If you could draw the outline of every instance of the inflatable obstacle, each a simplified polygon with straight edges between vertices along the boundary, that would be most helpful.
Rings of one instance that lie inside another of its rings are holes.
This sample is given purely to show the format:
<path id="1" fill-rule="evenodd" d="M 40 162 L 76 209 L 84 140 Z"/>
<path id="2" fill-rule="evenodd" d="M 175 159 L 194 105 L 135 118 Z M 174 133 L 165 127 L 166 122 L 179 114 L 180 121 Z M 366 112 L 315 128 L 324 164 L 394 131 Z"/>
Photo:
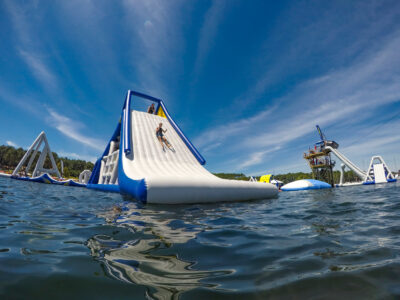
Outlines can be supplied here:
<path id="1" fill-rule="evenodd" d="M 51 150 L 45 132 L 42 131 L 29 148 L 20 161 L 10 177 L 13 179 L 40 183 L 53 184 L 67 186 L 84 187 L 87 185 L 82 182 L 77 182 L 70 179 L 68 180 L 62 180 L 62 179 Z M 50 162 L 51 168 L 45 168 L 45 163 L 47 157 Z M 34 168 L 33 169 L 33 164 L 38 154 L 38 158 Z M 52 175 L 53 175 L 61 180 L 53 179 Z M 33 170 L 31 174 L 29 173 L 32 168 Z"/>
<path id="2" fill-rule="evenodd" d="M 270 198 L 277 195 L 278 189 L 273 185 L 269 183 L 251 182 L 221 179 L 210 173 L 203 167 L 205 160 L 194 146 L 184 134 L 169 114 L 162 100 L 134 91 L 128 91 L 124 104 L 120 120 L 103 154 L 97 161 L 87 186 L 89 188 L 122 193 L 145 203 L 173 204 L 255 200 Z M 132 102 L 139 97 L 156 104 L 154 114 L 131 109 Z M 156 133 L 156 129 L 162 123 L 163 136 L 168 142 L 163 145 Z"/>
<path id="3" fill-rule="evenodd" d="M 321 189 L 331 188 L 333 187 L 329 184 L 325 182 L 317 180 L 311 179 L 304 179 L 300 180 L 294 181 L 282 186 L 281 189 L 283 191 L 295 191 L 302 190 Z"/>

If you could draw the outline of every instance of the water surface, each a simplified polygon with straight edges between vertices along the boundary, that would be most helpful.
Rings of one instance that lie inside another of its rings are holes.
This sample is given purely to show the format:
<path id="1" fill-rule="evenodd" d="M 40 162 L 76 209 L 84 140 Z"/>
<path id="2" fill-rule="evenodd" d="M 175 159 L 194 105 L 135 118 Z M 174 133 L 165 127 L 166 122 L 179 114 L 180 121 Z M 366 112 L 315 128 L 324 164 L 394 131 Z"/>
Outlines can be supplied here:
<path id="1" fill-rule="evenodd" d="M 400 299 L 400 183 L 298 192 L 281 192 L 277 199 L 250 202 L 176 206 L 142 205 L 123 199 L 120 195 L 105 193 L 78 188 L 47 185 L 0 178 L 0 297 L 10 299 L 172 299 L 339 299 Z"/>

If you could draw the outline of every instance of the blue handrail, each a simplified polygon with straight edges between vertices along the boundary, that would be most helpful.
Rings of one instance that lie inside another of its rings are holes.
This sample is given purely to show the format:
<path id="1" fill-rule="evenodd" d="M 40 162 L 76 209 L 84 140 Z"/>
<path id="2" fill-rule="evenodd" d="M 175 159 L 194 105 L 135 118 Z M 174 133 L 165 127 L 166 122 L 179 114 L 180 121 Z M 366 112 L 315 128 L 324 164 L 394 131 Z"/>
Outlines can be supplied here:
<path id="1" fill-rule="evenodd" d="M 129 89 L 127 95 L 124 105 L 123 113 L 124 117 L 123 119 L 124 125 L 123 123 L 124 133 L 124 153 L 126 154 L 130 154 L 131 152 L 131 125 L 130 127 L 131 122 L 130 105 L 131 92 Z"/>
<path id="2" fill-rule="evenodd" d="M 207 162 L 205 160 L 195 147 L 183 133 L 179 127 L 174 121 L 169 114 L 162 100 L 160 103 L 160 104 L 168 120 L 189 149 L 197 159 L 201 165 L 203 165 Z"/>

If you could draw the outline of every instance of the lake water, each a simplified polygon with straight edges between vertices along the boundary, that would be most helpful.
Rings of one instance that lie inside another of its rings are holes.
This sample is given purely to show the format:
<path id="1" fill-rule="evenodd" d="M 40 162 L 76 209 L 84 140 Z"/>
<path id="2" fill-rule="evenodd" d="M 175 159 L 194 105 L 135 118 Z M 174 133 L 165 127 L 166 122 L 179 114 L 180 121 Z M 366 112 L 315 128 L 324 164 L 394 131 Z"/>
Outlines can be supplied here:
<path id="1" fill-rule="evenodd" d="M 0 178 L 0 298 L 7 299 L 247 299 L 400 299 L 400 183 L 297 192 L 281 192 L 278 198 L 263 201 L 181 206 L 140 205 L 123 199 L 119 194 L 110 194 L 78 188 L 47 185 Z"/>

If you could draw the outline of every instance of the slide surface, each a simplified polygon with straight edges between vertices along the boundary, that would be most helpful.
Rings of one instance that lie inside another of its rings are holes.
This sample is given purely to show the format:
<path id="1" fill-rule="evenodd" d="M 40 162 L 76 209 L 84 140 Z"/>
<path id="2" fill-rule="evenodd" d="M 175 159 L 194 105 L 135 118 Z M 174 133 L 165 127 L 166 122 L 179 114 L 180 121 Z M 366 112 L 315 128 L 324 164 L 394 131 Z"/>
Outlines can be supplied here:
<path id="1" fill-rule="evenodd" d="M 329 146 L 327 146 L 324 148 L 331 150 L 335 155 L 337 157 L 350 169 L 354 172 L 355 172 L 358 177 L 362 180 L 364 181 L 366 177 L 366 173 L 359 168 L 355 165 L 346 157 L 340 152 L 337 150 Z"/>
<path id="2" fill-rule="evenodd" d="M 145 202 L 170 204 L 252 200 L 269 198 L 275 196 L 278 191 L 274 185 L 267 183 L 252 182 L 221 179 L 207 171 L 199 162 L 167 119 L 163 117 L 133 110 L 131 112 L 131 132 L 131 153 L 124 153 L 121 142 L 121 159 L 119 168 L 120 186 L 122 192 L 133 194 L 141 192 L 141 197 L 137 194 L 133 196 Z M 164 135 L 172 146 L 173 150 L 167 148 L 163 149 L 156 136 L 156 129 L 161 122 L 162 128 L 167 130 Z M 131 187 L 139 182 L 142 187 Z M 126 134 L 127 130 L 121 130 L 121 134 Z M 123 137 L 121 140 L 126 141 Z"/>

